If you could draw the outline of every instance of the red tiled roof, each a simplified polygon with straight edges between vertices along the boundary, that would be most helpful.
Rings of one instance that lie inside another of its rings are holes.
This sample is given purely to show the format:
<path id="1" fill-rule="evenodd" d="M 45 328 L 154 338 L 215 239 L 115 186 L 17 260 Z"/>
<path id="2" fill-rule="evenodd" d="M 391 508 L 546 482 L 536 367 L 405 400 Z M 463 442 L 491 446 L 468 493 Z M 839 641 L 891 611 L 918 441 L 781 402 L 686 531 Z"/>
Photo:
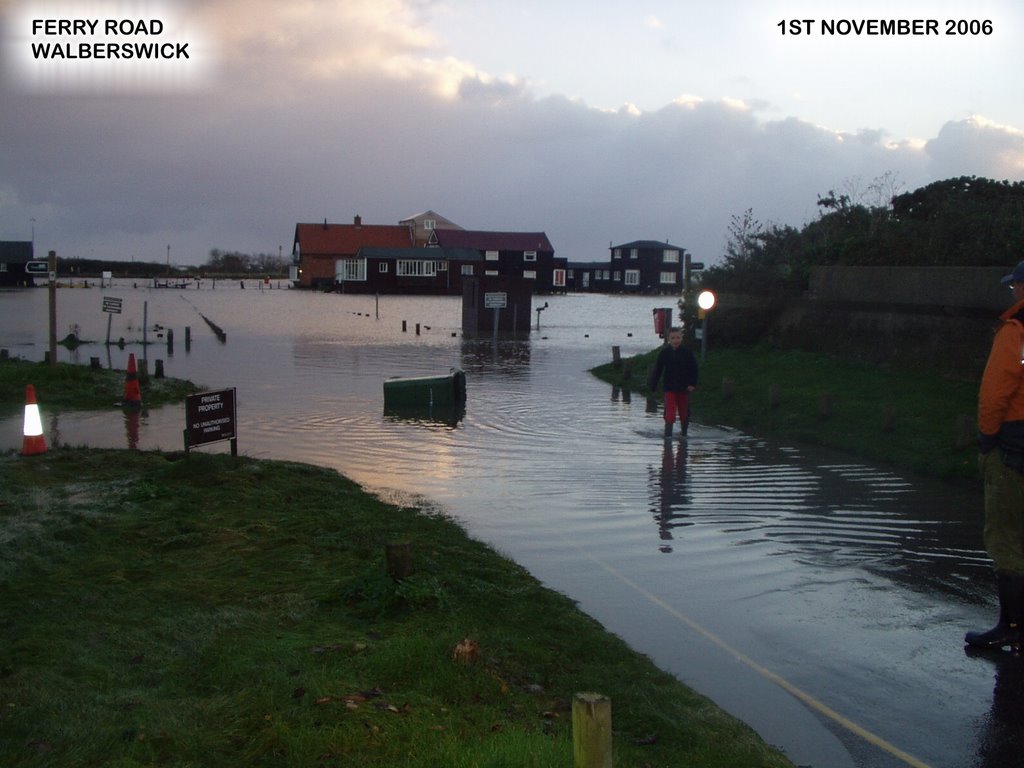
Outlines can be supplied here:
<path id="1" fill-rule="evenodd" d="M 303 255 L 354 255 L 363 247 L 375 247 L 396 248 L 409 247 L 413 244 L 408 226 L 393 225 L 335 224 L 300 224 L 296 224 L 295 239 Z"/>
<path id="2" fill-rule="evenodd" d="M 545 233 L 517 232 L 503 232 L 438 229 L 434 231 L 438 242 L 441 246 L 471 248 L 479 250 L 520 251 L 546 251 L 553 252 L 554 250 Z"/>

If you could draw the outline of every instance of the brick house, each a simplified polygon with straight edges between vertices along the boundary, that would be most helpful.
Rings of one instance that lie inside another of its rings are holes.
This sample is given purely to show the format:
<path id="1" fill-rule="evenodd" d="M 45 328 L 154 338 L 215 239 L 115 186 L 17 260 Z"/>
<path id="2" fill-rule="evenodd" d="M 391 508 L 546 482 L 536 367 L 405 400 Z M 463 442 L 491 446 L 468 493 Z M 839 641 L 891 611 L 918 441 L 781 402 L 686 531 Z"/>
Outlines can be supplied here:
<path id="1" fill-rule="evenodd" d="M 386 248 L 410 248 L 414 245 L 409 225 L 364 225 L 360 216 L 356 215 L 352 224 L 328 224 L 326 218 L 322 224 L 296 223 L 292 252 L 294 261 L 298 268 L 298 285 L 304 288 L 333 289 L 341 264 L 357 258 L 360 249 L 369 247 Z"/>

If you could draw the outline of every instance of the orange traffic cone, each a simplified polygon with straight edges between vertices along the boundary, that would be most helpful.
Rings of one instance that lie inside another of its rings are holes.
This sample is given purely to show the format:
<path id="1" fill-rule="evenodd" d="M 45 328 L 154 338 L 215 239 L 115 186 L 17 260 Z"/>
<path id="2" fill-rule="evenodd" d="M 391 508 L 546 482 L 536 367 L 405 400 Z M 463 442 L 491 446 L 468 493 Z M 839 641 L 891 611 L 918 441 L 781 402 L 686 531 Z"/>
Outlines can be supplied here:
<path id="1" fill-rule="evenodd" d="M 142 401 L 141 392 L 139 383 L 135 357 L 134 353 L 130 353 L 128 363 L 122 405 L 128 407 L 141 407 Z"/>
<path id="2" fill-rule="evenodd" d="M 43 432 L 40 414 L 33 385 L 26 385 L 26 401 L 24 421 L 22 456 L 26 456 L 44 453 L 48 450 Z"/>

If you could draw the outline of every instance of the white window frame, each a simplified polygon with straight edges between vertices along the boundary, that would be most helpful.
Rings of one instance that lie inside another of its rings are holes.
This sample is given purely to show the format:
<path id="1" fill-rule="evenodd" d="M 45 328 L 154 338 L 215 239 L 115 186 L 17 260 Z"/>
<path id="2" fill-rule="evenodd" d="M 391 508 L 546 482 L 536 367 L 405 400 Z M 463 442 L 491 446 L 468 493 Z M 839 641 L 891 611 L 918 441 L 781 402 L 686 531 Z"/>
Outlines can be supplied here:
<path id="1" fill-rule="evenodd" d="M 537 251 L 524 251 L 523 253 L 524 261 L 529 262 L 537 262 Z"/>
<path id="2" fill-rule="evenodd" d="M 662 271 L 660 274 L 660 283 L 663 285 L 675 285 L 678 281 L 677 273 L 673 271 Z"/>
<path id="3" fill-rule="evenodd" d="M 396 274 L 400 277 L 435 277 L 437 270 L 436 268 L 437 262 L 433 261 L 416 259 L 398 259 L 396 265 Z"/>
<path id="4" fill-rule="evenodd" d="M 630 248 L 630 252 L 629 259 L 634 260 L 638 259 L 639 255 L 638 250 L 637 248 L 632 248 L 631 250 Z"/>
<path id="5" fill-rule="evenodd" d="M 426 230 L 432 230 L 436 229 L 436 220 L 432 219 L 425 219 L 423 222 L 423 228 Z"/>
<path id="6" fill-rule="evenodd" d="M 663 252 L 663 259 L 664 263 L 679 263 L 680 257 L 680 253 L 678 249 L 665 249 Z"/>
<path id="7" fill-rule="evenodd" d="M 620 259 L 622 254 L 621 253 L 621 249 L 617 248 L 615 248 L 614 250 L 613 248 L 612 258 L 615 259 Z"/>
<path id="8" fill-rule="evenodd" d="M 524 270 L 522 275 L 524 279 L 531 279 L 535 280 L 537 278 L 537 274 L 536 270 Z"/>
<path id="9" fill-rule="evenodd" d="M 499 251 L 495 250 L 486 250 L 485 253 L 485 261 L 499 261 Z"/>
<path id="10" fill-rule="evenodd" d="M 629 286 L 640 286 L 640 271 L 635 269 L 629 269 L 625 271 L 624 285 Z"/>
<path id="11" fill-rule="evenodd" d="M 381 262 L 378 266 L 378 272 L 381 274 L 385 274 L 389 272 L 389 262 Z"/>
<path id="12" fill-rule="evenodd" d="M 462 264 L 461 267 L 461 275 L 466 276 L 472 276 L 474 273 L 474 265 L 470 264 Z"/>
<path id="13" fill-rule="evenodd" d="M 563 269 L 553 269 L 553 286 L 558 287 L 566 287 L 567 270 Z"/>
<path id="14" fill-rule="evenodd" d="M 498 276 L 499 272 L 495 268 L 494 270 L 490 269 L 486 270 L 485 271 L 485 276 Z"/>
<path id="15" fill-rule="evenodd" d="M 617 270 L 613 272 L 613 282 L 621 282 L 622 278 L 621 271 Z"/>
<path id="16" fill-rule="evenodd" d="M 448 272 L 448 261 L 436 261 L 436 272 Z"/>
<path id="17" fill-rule="evenodd" d="M 335 278 L 336 282 L 363 282 L 367 280 L 366 271 L 366 258 L 348 258 L 339 260 L 336 264 L 336 271 Z"/>

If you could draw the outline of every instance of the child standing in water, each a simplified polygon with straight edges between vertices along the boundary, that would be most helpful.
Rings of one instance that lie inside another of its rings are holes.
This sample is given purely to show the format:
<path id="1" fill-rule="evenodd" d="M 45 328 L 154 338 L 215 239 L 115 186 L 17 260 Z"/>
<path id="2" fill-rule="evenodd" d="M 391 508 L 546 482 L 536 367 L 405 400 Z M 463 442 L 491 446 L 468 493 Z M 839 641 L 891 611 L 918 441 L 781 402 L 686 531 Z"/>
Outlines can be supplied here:
<path id="1" fill-rule="evenodd" d="M 672 328 L 668 335 L 668 343 L 660 350 L 648 382 L 649 389 L 656 391 L 659 380 L 663 375 L 664 405 L 664 437 L 667 441 L 672 438 L 673 428 L 677 415 L 681 422 L 681 438 L 686 438 L 689 416 L 689 394 L 695 390 L 698 379 L 698 368 L 695 356 L 690 350 L 682 346 L 682 331 L 678 328 Z"/>

